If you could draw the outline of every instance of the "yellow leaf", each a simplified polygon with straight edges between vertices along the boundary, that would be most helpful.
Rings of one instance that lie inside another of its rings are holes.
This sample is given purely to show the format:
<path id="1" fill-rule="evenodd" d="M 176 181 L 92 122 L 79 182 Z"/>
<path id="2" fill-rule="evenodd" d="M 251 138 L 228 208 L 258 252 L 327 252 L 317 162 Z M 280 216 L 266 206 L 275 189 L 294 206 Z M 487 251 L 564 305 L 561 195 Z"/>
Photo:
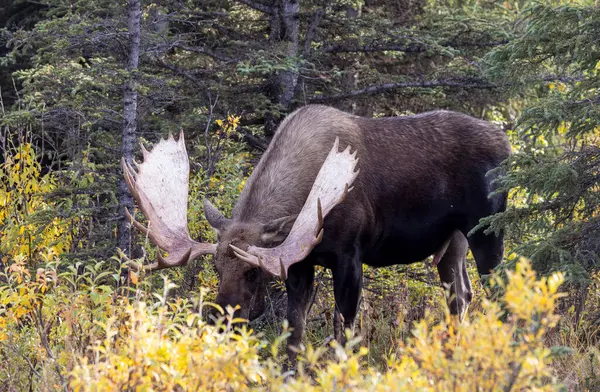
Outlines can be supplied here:
<path id="1" fill-rule="evenodd" d="M 134 271 L 130 270 L 129 271 L 129 278 L 132 283 L 137 286 L 138 284 L 138 277 L 136 273 Z"/>

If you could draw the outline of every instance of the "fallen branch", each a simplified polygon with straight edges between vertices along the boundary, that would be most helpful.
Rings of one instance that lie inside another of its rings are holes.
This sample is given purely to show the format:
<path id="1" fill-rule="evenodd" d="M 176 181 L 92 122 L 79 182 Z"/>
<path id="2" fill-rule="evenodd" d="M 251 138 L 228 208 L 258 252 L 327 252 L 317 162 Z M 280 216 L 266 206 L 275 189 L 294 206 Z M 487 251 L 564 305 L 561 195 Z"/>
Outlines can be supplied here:
<path id="1" fill-rule="evenodd" d="M 517 85 L 521 83 L 506 83 L 496 84 L 480 79 L 473 78 L 465 79 L 454 78 L 454 79 L 423 81 L 412 81 L 388 83 L 371 86 L 339 94 L 327 96 L 316 96 L 306 101 L 309 103 L 322 103 L 338 101 L 359 96 L 377 94 L 392 90 L 407 88 L 433 88 L 437 87 L 450 88 L 479 89 L 492 89 L 509 87 Z M 585 77 L 575 76 L 547 75 L 542 77 L 521 82 L 524 83 L 547 82 L 558 81 L 566 83 L 583 81 Z"/>

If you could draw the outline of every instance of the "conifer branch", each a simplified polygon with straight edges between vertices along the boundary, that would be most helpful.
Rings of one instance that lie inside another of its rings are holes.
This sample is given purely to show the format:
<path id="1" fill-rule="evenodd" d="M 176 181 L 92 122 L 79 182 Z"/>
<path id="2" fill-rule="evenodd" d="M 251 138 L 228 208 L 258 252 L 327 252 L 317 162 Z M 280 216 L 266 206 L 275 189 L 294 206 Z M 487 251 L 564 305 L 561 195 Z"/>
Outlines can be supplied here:
<path id="1" fill-rule="evenodd" d="M 310 103 L 320 103 L 333 102 L 359 96 L 380 94 L 387 91 L 405 88 L 433 88 L 437 87 L 452 88 L 477 89 L 492 89 L 515 86 L 518 83 L 506 83 L 496 84 L 485 80 L 472 78 L 464 79 L 452 79 L 425 81 L 414 81 L 387 83 L 368 87 L 330 96 L 316 96 L 307 101 Z M 581 81 L 585 78 L 573 76 L 549 75 L 527 81 L 528 83 L 560 81 L 565 83 Z"/>
<path id="2" fill-rule="evenodd" d="M 323 48 L 320 52 L 329 53 L 347 53 L 360 52 L 365 53 L 387 51 L 394 51 L 408 53 L 421 53 L 427 51 L 427 45 L 420 43 L 399 44 L 397 43 L 380 43 L 374 42 L 369 44 L 356 46 L 344 44 L 330 45 Z M 503 45 L 509 42 L 508 40 L 499 40 L 501 41 L 483 42 L 466 42 L 462 43 L 454 41 L 450 41 L 441 43 L 438 45 L 445 47 L 490 47 Z"/>
<path id="3" fill-rule="evenodd" d="M 248 6 L 249 7 L 267 14 L 272 14 L 273 12 L 273 8 L 274 7 L 263 4 L 255 2 L 251 0 L 237 0 L 237 2 L 241 3 Z"/>
<path id="4" fill-rule="evenodd" d="M 181 49 L 185 51 L 199 53 L 213 58 L 220 61 L 231 63 L 235 63 L 239 62 L 239 59 L 232 58 L 224 56 L 207 49 L 200 47 L 193 47 L 177 44 L 172 46 Z"/>
<path id="5" fill-rule="evenodd" d="M 327 96 L 317 96 L 307 101 L 310 103 L 319 103 L 332 102 L 354 97 L 365 95 L 372 95 L 381 93 L 392 90 L 406 88 L 431 88 L 438 87 L 480 89 L 493 89 L 502 86 L 493 84 L 483 80 L 474 80 L 447 80 L 417 81 L 389 83 L 372 86 L 335 95 Z"/>

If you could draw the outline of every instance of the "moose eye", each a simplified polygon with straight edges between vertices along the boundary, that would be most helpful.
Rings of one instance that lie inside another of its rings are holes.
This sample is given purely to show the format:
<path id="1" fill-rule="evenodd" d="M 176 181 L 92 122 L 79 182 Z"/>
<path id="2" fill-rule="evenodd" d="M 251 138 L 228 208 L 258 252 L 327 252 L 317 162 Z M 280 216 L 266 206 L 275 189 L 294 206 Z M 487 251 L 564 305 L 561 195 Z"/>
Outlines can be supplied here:
<path id="1" fill-rule="evenodd" d="M 255 281 L 259 276 L 259 269 L 257 268 L 253 268 L 245 273 L 244 275 L 246 280 L 249 281 Z"/>

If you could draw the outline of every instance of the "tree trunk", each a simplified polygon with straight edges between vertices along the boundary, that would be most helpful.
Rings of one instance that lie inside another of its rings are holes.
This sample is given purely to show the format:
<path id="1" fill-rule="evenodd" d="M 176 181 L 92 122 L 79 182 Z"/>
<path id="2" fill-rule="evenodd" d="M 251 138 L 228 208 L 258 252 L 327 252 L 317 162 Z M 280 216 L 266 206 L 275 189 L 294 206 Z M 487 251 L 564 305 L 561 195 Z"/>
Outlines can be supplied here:
<path id="1" fill-rule="evenodd" d="M 140 0 L 127 0 L 128 18 L 129 46 L 127 67 L 128 73 L 128 78 L 124 85 L 123 100 L 123 115 L 124 121 L 122 133 L 122 141 L 121 145 L 122 155 L 128 163 L 132 163 L 133 157 L 134 146 L 136 139 L 137 117 L 137 104 L 136 75 L 138 67 L 140 48 L 140 29 L 141 7 Z M 127 188 L 125 181 L 122 177 L 119 184 L 119 200 L 121 211 L 122 219 L 119 226 L 118 237 L 118 244 L 121 250 L 129 255 L 131 251 L 131 223 L 126 219 L 125 212 L 126 208 L 133 212 L 133 199 Z"/>
<path id="2" fill-rule="evenodd" d="M 297 59 L 299 55 L 298 51 L 299 41 L 299 0 L 280 0 L 273 10 L 271 17 L 271 41 L 280 41 L 283 46 L 285 57 Z M 273 102 L 279 109 L 285 113 L 290 109 L 298 79 L 298 69 L 281 70 L 273 79 Z M 268 138 L 272 137 L 282 117 L 269 112 L 265 116 L 265 134 Z"/>
<path id="3" fill-rule="evenodd" d="M 282 15 L 284 31 L 283 41 L 285 46 L 285 52 L 287 56 L 297 59 L 298 55 L 299 15 L 299 0 L 282 0 Z M 296 84 L 298 79 L 298 73 L 297 69 L 288 69 L 280 72 L 280 92 L 279 103 L 288 109 L 293 98 Z M 297 60 L 293 63 L 296 64 Z"/>

